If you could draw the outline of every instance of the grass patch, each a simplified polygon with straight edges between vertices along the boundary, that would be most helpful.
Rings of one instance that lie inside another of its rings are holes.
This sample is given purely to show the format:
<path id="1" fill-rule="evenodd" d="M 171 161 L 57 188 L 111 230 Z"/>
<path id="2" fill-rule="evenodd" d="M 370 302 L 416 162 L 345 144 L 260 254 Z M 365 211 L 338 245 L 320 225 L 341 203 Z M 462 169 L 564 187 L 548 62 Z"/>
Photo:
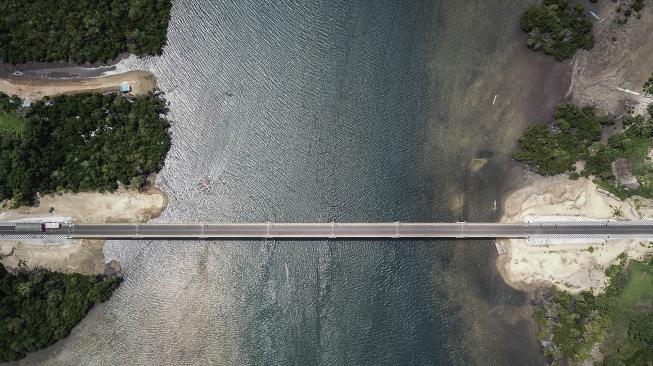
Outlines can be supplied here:
<path id="1" fill-rule="evenodd" d="M 15 135 L 19 135 L 23 133 L 25 125 L 23 119 L 17 116 L 14 112 L 10 112 L 0 111 L 0 134 L 5 135 L 10 134 Z"/>
<path id="2" fill-rule="evenodd" d="M 646 302 L 653 299 L 653 267 L 650 263 L 635 262 L 631 262 L 628 268 L 628 275 L 627 281 L 620 295 L 618 296 L 616 305 L 613 310 L 612 317 L 618 324 L 627 320 L 629 316 L 636 308 L 638 304 Z"/>
<path id="3" fill-rule="evenodd" d="M 593 181 L 596 185 L 612 194 L 622 200 L 623 200 L 631 196 L 633 193 L 626 190 L 622 188 L 616 186 L 613 181 L 608 181 L 598 178 Z"/>

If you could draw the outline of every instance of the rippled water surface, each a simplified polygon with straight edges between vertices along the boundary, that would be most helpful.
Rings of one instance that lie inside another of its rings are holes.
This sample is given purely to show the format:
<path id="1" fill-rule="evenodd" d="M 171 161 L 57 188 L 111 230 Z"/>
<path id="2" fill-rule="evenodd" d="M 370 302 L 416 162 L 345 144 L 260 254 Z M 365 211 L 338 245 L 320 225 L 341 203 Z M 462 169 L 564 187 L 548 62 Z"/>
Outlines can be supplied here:
<path id="1" fill-rule="evenodd" d="M 119 69 L 152 69 L 170 104 L 173 145 L 158 183 L 169 194 L 169 206 L 159 221 L 415 221 L 494 220 L 493 201 L 499 199 L 515 135 L 525 122 L 509 110 L 529 109 L 529 101 L 550 90 L 560 92 L 550 76 L 538 79 L 525 64 L 550 67 L 544 60 L 522 61 L 518 14 L 527 4 L 513 1 L 252 1 L 175 0 L 167 45 L 163 57 L 123 60 Z M 492 241 L 382 241 L 110 242 L 105 245 L 106 258 L 119 260 L 125 268 L 125 281 L 108 303 L 94 309 L 66 340 L 24 361 L 56 365 L 155 364 L 351 365 L 356 364 L 538 364 L 538 350 L 521 315 L 525 296 L 508 288 L 495 271 Z M 473 158 L 489 160 L 478 172 L 469 170 Z M 494 94 L 499 94 L 498 105 L 491 105 Z M 513 78 L 524 77 L 518 88 Z"/>

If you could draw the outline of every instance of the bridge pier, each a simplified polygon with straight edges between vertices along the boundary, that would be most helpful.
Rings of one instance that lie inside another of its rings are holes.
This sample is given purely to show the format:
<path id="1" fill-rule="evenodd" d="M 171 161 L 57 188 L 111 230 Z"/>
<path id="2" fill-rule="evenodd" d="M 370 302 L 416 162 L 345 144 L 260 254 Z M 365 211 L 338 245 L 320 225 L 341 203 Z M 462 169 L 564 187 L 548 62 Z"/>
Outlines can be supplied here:
<path id="1" fill-rule="evenodd" d="M 467 236 L 465 232 L 465 224 L 466 222 L 462 221 L 464 222 L 458 222 L 458 224 L 460 228 L 460 232 L 457 238 L 466 238 Z"/>

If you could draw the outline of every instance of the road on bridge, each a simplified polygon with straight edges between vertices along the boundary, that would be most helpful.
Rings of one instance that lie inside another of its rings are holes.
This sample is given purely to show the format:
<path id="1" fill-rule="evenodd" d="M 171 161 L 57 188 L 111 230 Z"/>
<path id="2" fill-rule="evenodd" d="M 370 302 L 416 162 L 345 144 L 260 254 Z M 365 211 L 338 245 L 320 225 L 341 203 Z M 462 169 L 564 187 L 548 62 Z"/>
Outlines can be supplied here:
<path id="1" fill-rule="evenodd" d="M 653 221 L 605 221 L 588 221 L 531 223 L 517 224 L 487 223 L 306 223 L 232 223 L 216 224 L 212 223 L 196 224 L 67 224 L 57 229 L 50 229 L 44 232 L 36 231 L 17 231 L 13 223 L 0 223 L 0 237 L 10 237 L 19 235 L 38 236 L 51 236 L 56 235 L 75 238 L 124 239 L 181 239 L 185 238 L 192 239 L 212 238 L 217 239 L 255 239 L 259 238 L 296 239 L 399 238 L 520 238 L 543 237 L 596 238 L 630 238 L 653 239 Z"/>

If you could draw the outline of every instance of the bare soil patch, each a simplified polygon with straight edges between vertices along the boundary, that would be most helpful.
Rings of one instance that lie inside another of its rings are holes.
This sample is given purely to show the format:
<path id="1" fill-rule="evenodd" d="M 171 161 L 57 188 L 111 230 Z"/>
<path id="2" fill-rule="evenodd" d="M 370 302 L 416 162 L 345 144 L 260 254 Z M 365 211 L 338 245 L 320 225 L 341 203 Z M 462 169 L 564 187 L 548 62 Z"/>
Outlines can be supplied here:
<path id="1" fill-rule="evenodd" d="M 653 71 L 653 63 L 650 57 L 653 52 L 653 40 L 650 36 L 653 32 L 653 7 L 649 6 L 644 7 L 641 18 L 631 17 L 625 25 L 616 24 L 615 20 L 618 15 L 616 9 L 619 3 L 605 2 L 601 8 L 598 15 L 603 21 L 594 21 L 595 47 L 588 51 L 579 51 L 574 58 L 574 69 L 571 86 L 569 91 L 575 101 L 584 105 L 594 105 L 604 111 L 623 111 L 626 104 L 630 107 L 634 107 L 635 113 L 644 113 L 646 105 L 651 102 L 651 98 L 645 96 L 640 93 L 643 85 Z"/>
<path id="2" fill-rule="evenodd" d="M 629 190 L 633 190 L 638 189 L 640 185 L 635 177 L 632 172 L 632 169 L 628 160 L 624 158 L 617 158 L 612 164 L 612 171 L 620 185 L 624 187 Z"/>
<path id="3" fill-rule="evenodd" d="M 88 192 L 59 194 L 39 196 L 39 206 L 25 206 L 14 209 L 3 210 L 0 214 L 0 219 L 4 221 L 34 217 L 41 217 L 52 216 L 72 218 L 72 222 L 85 223 L 112 223 L 143 222 L 158 217 L 167 204 L 167 199 L 164 193 L 156 188 L 152 188 L 147 192 L 139 192 L 124 189 L 111 193 Z M 50 212 L 51 207 L 55 209 Z"/>
<path id="4" fill-rule="evenodd" d="M 70 193 L 58 195 L 48 195 L 40 197 L 38 206 L 3 210 L 0 214 L 0 221 L 22 219 L 41 219 L 49 217 L 67 217 L 78 223 L 98 223 L 143 222 L 158 217 L 167 205 L 167 199 L 164 193 L 156 188 L 150 187 L 146 193 L 123 189 L 113 193 Z M 105 272 L 105 263 L 103 253 L 103 240 L 76 240 L 66 243 L 45 243 L 36 241 L 0 240 L 0 259 L 5 266 L 14 268 L 20 265 L 29 268 L 41 267 L 64 272 L 76 272 L 88 274 L 99 274 Z"/>
<path id="5" fill-rule="evenodd" d="M 87 92 L 101 92 L 118 91 L 121 82 L 125 81 L 129 83 L 133 94 L 146 94 L 156 89 L 156 79 L 152 73 L 145 71 L 130 71 L 123 73 L 106 76 L 89 78 L 59 79 L 43 79 L 25 78 L 18 76 L 13 76 L 8 79 L 0 79 L 0 90 L 6 94 L 11 95 L 16 95 L 24 99 L 37 100 L 47 96 L 53 96 L 65 94 L 71 94 Z"/>

